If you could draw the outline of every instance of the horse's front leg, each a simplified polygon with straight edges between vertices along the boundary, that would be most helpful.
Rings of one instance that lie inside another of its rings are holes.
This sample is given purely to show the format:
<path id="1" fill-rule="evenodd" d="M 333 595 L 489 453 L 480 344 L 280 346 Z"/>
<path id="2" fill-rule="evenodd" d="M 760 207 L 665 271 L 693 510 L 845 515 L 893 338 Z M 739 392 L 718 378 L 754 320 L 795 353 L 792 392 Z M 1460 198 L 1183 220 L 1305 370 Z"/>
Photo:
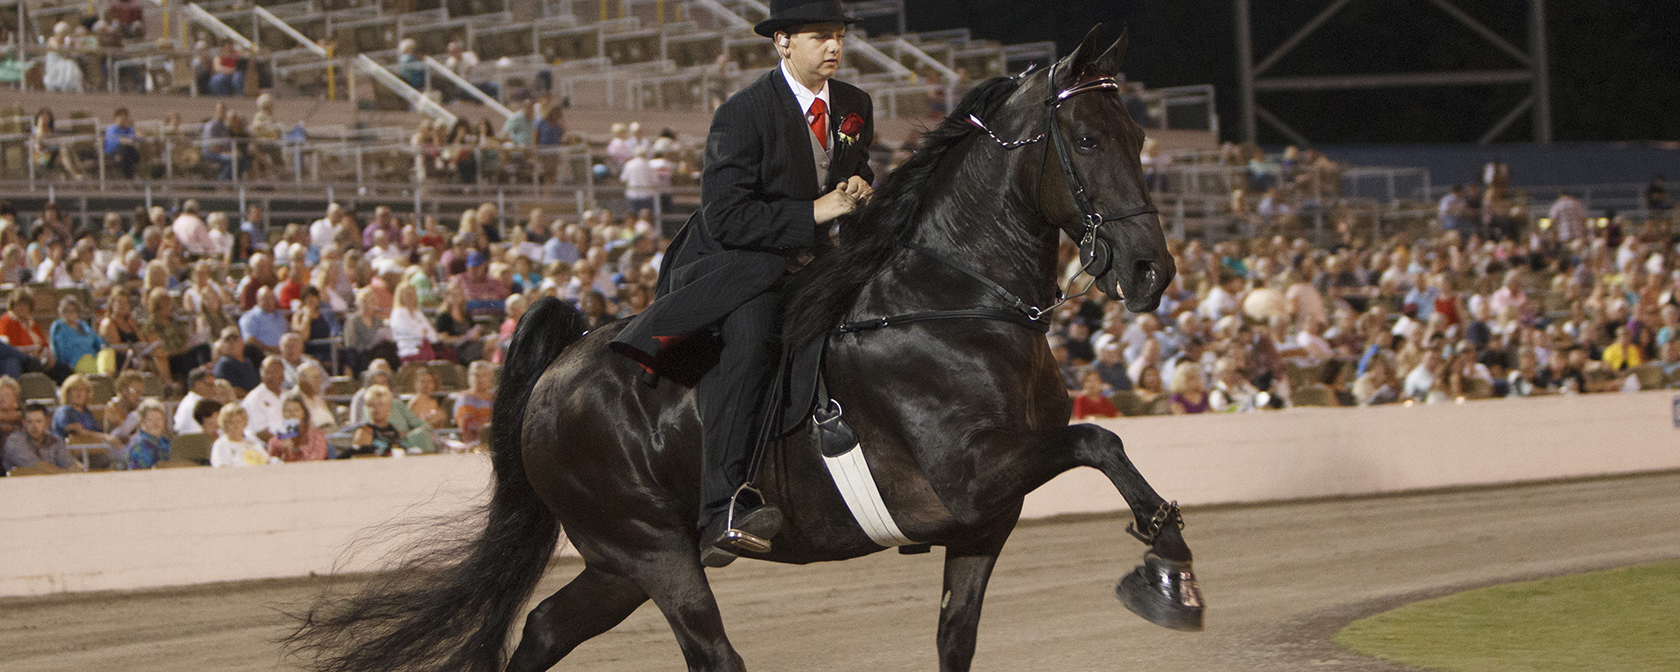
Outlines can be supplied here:
<path id="1" fill-rule="evenodd" d="M 990 532 L 972 543 L 947 545 L 944 566 L 943 591 L 941 597 L 937 638 L 941 672 L 968 672 L 976 647 L 978 626 L 987 585 L 1002 546 L 1014 524 L 1015 516 L 1009 516 L 1007 520 L 993 526 Z"/>
<path id="2" fill-rule="evenodd" d="M 1179 630 L 1202 630 L 1203 604 L 1191 567 L 1191 553 L 1181 534 L 1183 522 L 1177 507 L 1161 498 L 1126 457 L 1121 439 L 1112 432 L 1092 424 L 1067 426 L 1064 436 L 1075 460 L 1081 465 L 1100 469 L 1119 490 L 1134 514 L 1135 526 L 1127 528 L 1132 534 L 1151 547 L 1142 565 L 1123 578 L 1115 592 L 1128 609 L 1161 626 Z"/>

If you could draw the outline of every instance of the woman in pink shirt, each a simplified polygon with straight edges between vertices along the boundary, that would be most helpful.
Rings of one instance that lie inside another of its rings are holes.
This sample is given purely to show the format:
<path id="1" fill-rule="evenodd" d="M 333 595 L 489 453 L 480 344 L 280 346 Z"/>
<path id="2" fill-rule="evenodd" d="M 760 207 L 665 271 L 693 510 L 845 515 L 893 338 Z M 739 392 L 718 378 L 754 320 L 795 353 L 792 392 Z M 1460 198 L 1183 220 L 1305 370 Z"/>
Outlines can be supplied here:
<path id="1" fill-rule="evenodd" d="M 510 342 L 512 335 L 527 307 L 527 301 L 523 295 L 516 294 L 509 297 L 506 302 L 506 317 L 500 327 L 497 345 L 493 358 L 494 363 L 500 365 L 503 361 L 506 344 Z"/>

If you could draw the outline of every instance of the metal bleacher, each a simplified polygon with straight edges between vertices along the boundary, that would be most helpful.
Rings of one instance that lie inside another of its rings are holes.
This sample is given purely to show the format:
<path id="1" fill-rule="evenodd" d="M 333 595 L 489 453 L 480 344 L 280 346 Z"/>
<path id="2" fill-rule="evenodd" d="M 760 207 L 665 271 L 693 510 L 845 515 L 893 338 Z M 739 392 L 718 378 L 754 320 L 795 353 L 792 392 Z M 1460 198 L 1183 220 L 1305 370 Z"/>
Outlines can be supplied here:
<path id="1" fill-rule="evenodd" d="M 483 62 L 469 77 L 476 83 L 490 82 L 500 103 L 548 82 L 552 92 L 580 107 L 708 111 L 708 92 L 736 90 L 776 62 L 773 48 L 749 29 L 769 11 L 759 0 L 546 0 L 539 16 L 517 21 L 501 0 L 415 0 L 400 13 L 380 4 L 353 0 L 308 0 L 303 2 L 223 1 L 198 5 L 219 24 L 236 31 L 271 57 L 277 79 L 307 93 L 320 89 L 321 69 L 337 63 L 345 87 L 353 86 L 354 59 L 392 66 L 400 40 L 415 39 L 419 54 L 440 57 L 449 42 L 461 42 Z M 1044 63 L 1055 56 L 1053 42 L 1007 46 L 973 37 L 966 29 L 919 34 L 870 36 L 854 31 L 840 76 L 872 93 L 882 118 L 926 117 L 932 98 L 956 99 L 972 83 L 1033 62 Z M 430 76 L 424 89 L 451 88 Z M 411 106 L 415 96 L 401 95 Z"/>

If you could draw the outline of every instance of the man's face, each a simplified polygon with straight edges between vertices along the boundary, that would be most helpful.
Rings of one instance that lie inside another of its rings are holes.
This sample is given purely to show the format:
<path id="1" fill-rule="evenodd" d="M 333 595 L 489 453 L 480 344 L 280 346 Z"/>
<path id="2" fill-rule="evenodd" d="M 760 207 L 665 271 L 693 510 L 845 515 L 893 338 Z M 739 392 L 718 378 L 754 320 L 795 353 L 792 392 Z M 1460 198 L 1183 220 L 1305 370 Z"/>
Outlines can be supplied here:
<path id="1" fill-rule="evenodd" d="M 299 338 L 283 338 L 281 342 L 282 355 L 287 361 L 295 363 L 301 361 L 303 350 L 302 340 Z"/>
<path id="2" fill-rule="evenodd" d="M 29 436 L 33 439 L 38 441 L 44 439 L 49 424 L 49 420 L 46 414 L 42 412 L 36 411 L 27 413 L 24 415 L 24 426 Z"/>
<path id="3" fill-rule="evenodd" d="M 261 377 L 264 385 L 268 387 L 272 392 L 278 393 L 284 381 L 284 367 L 279 361 L 267 360 L 262 368 Z"/>
<path id="4" fill-rule="evenodd" d="M 834 76 L 840 64 L 845 27 L 843 23 L 827 23 L 802 26 L 791 29 L 799 32 L 786 34 L 786 46 L 782 46 L 781 37 L 777 38 L 777 50 L 788 63 L 790 69 L 808 85 L 815 83 L 819 85 Z"/>

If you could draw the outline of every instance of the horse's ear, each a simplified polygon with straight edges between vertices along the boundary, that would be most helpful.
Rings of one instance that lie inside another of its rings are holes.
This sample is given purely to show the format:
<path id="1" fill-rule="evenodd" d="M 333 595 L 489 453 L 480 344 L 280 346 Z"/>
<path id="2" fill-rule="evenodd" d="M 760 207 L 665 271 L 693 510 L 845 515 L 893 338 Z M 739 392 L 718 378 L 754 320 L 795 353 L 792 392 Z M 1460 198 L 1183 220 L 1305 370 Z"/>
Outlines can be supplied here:
<path id="1" fill-rule="evenodd" d="M 1129 27 L 1123 29 L 1121 34 L 1114 44 L 1096 60 L 1095 66 L 1099 71 L 1111 76 L 1119 75 L 1121 71 L 1125 54 L 1128 48 L 1129 36 Z"/>
<path id="2" fill-rule="evenodd" d="M 1058 81 L 1054 83 L 1056 88 L 1064 89 L 1078 82 L 1082 77 L 1083 72 L 1092 64 L 1097 54 L 1096 35 L 1103 25 L 1099 24 L 1089 31 L 1076 50 L 1062 61 L 1058 70 Z"/>

